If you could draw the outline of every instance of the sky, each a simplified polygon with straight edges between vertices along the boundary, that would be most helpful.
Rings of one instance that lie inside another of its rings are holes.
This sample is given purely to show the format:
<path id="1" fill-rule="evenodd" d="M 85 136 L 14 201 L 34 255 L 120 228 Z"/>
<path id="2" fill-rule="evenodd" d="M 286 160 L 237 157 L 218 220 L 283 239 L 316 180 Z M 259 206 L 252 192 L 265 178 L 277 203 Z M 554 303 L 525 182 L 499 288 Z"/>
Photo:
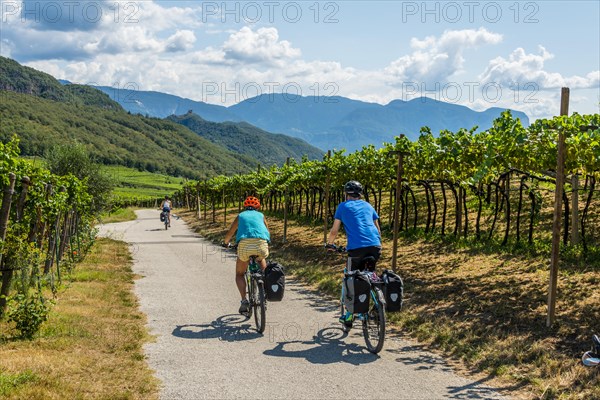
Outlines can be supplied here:
<path id="1" fill-rule="evenodd" d="M 561 87 L 570 87 L 570 112 L 600 113 L 600 1 L 238 1 L 124 1 L 108 0 L 33 1 L 0 0 L 2 16 L 0 35 L 0 55 L 75 83 L 113 86 L 131 91 L 148 90 L 164 92 L 199 101 L 228 106 L 261 94 L 280 93 L 344 97 L 383 104 L 425 96 L 481 111 L 493 107 L 509 108 L 525 112 L 531 119 L 550 118 L 559 112 Z"/>

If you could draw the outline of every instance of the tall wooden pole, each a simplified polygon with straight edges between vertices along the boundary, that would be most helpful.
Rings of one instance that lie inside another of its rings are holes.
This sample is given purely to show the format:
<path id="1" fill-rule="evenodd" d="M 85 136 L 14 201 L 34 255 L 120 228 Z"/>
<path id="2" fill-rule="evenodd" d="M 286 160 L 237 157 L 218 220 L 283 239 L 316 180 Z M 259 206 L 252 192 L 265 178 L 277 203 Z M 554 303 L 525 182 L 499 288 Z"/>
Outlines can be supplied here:
<path id="1" fill-rule="evenodd" d="M 284 219 L 283 236 L 283 240 L 282 238 L 283 243 L 286 243 L 287 235 L 288 210 L 288 193 L 287 184 L 284 190 Z M 286 161 L 286 165 L 289 169 L 290 160 L 290 157 L 287 157 Z"/>
<path id="2" fill-rule="evenodd" d="M 0 212 L 0 238 L 2 242 L 4 242 L 9 221 L 10 215 L 10 210 L 15 186 L 16 176 L 12 171 L 9 175 L 9 185 L 4 190 Z M 3 316 L 5 312 L 7 304 L 7 298 L 11 285 L 13 274 L 13 269 L 2 271 L 2 280 L 0 286 L 0 316 Z M 2 257 L 3 251 L 0 254 L 0 264 Z M 4 249 L 2 245 L 2 251 Z"/>
<path id="3" fill-rule="evenodd" d="M 329 211 L 330 181 L 330 174 L 329 163 L 331 155 L 331 150 L 328 150 L 327 154 L 326 169 L 325 197 L 324 202 L 323 209 L 324 233 L 324 238 L 323 243 L 327 243 L 328 229 L 328 215 Z"/>
<path id="4" fill-rule="evenodd" d="M 401 178 L 403 171 L 403 160 L 405 153 L 398 151 L 393 151 L 389 154 L 394 154 L 398 157 L 396 181 L 396 192 L 394 208 L 394 215 L 393 238 L 392 267 L 393 272 L 397 271 L 397 260 L 398 238 L 399 228 L 400 224 L 399 217 L 399 207 L 401 200 Z M 400 135 L 400 139 L 404 137 L 404 135 Z"/>
<path id="5" fill-rule="evenodd" d="M 561 233 L 561 221 L 562 199 L 564 184 L 565 144 L 565 136 L 563 130 L 559 130 L 558 135 L 558 150 L 556 176 L 555 202 L 553 222 L 552 245 L 550 272 L 550 278 L 548 292 L 548 311 L 546 325 L 548 328 L 554 323 L 558 272 L 559 256 Z M 568 115 L 569 97 L 569 88 L 562 88 L 561 93 L 561 102 L 560 115 Z"/>

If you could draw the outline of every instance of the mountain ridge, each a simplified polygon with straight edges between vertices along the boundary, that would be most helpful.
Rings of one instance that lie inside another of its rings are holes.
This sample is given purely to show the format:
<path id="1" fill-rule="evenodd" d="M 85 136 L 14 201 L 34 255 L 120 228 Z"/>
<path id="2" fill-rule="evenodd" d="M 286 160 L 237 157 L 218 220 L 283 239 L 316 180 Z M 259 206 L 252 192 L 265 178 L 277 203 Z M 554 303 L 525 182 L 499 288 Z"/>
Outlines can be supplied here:
<path id="1" fill-rule="evenodd" d="M 151 92 L 153 97 L 152 102 L 147 104 L 142 103 L 150 92 L 120 93 L 120 89 L 104 87 L 100 88 L 114 100 L 124 96 L 134 97 L 140 102 L 134 106 L 119 102 L 126 110 L 129 106 L 131 111 L 142 110 L 151 115 L 166 117 L 173 114 L 171 109 L 183 110 L 181 104 L 205 120 L 212 122 L 236 122 L 245 121 L 265 131 L 284 134 L 305 140 L 310 144 L 324 150 L 343 147 L 350 152 L 372 143 L 378 148 L 385 142 L 392 142 L 395 135 L 404 134 L 411 140 L 417 140 L 422 126 L 428 126 L 435 134 L 444 129 L 455 131 L 462 128 L 470 129 L 477 125 L 481 130 L 491 127 L 494 121 L 505 108 L 493 107 L 483 111 L 475 111 L 464 105 L 444 102 L 426 97 L 417 98 L 406 101 L 398 99 L 390 101 L 385 105 L 360 101 L 339 96 L 302 96 L 282 93 L 264 94 L 244 100 L 228 107 L 191 100 L 168 94 L 161 98 L 160 92 Z M 520 119 L 524 126 L 529 126 L 529 119 L 525 113 L 511 110 L 512 114 Z"/>
<path id="2" fill-rule="evenodd" d="M 319 150 L 295 138 L 268 133 L 248 124 L 234 125 L 221 125 L 212 123 L 203 137 L 184 126 L 173 121 L 129 113 L 105 93 L 91 86 L 73 84 L 67 81 L 58 81 L 50 75 L 22 65 L 8 58 L 0 57 L 0 92 L 3 100 L 0 104 L 0 139 L 7 142 L 16 134 L 20 139 L 21 154 L 28 156 L 42 156 L 56 144 L 83 143 L 97 161 L 107 165 L 121 165 L 151 172 L 160 172 L 197 179 L 222 174 L 239 173 L 254 169 L 257 164 L 266 162 L 282 165 L 289 156 L 300 160 L 305 154 L 311 158 L 319 158 L 323 155 Z M 253 154 L 247 151 L 234 152 L 221 144 L 209 141 L 207 137 L 214 139 L 222 129 L 230 129 L 234 133 L 228 137 L 231 142 L 242 142 L 250 136 L 255 143 L 270 143 L 265 147 L 269 152 L 267 158 L 258 150 Z"/>

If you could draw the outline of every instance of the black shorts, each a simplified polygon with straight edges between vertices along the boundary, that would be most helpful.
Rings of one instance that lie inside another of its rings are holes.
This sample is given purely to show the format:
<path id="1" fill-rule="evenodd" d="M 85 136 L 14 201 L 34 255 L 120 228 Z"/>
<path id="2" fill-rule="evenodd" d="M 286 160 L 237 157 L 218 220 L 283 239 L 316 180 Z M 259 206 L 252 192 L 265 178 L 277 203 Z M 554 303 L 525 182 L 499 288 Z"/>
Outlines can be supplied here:
<path id="1" fill-rule="evenodd" d="M 348 250 L 348 257 L 347 270 L 350 271 L 357 269 L 364 270 L 366 266 L 370 270 L 374 270 L 375 264 L 379 259 L 381 255 L 381 247 L 377 246 L 370 246 L 356 249 Z M 364 261 L 368 257 L 372 257 L 372 265 L 366 265 Z"/>

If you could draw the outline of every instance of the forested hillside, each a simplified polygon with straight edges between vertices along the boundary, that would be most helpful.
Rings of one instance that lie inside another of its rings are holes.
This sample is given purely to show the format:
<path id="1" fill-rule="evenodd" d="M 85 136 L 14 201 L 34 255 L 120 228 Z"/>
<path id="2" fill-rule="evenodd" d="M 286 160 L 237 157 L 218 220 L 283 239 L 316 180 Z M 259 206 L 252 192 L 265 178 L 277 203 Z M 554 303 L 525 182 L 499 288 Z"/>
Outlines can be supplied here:
<path id="1" fill-rule="evenodd" d="M 216 174 L 242 172 L 255 167 L 258 161 L 249 157 L 235 154 L 199 136 L 183 126 L 169 121 L 129 114 L 123 111 L 117 111 L 91 106 L 53 101 L 38 97 L 3 90 L 0 106 L 0 140 L 7 141 L 15 134 L 19 135 L 22 155 L 29 156 L 43 156 L 48 149 L 57 144 L 66 144 L 77 142 L 85 144 L 91 153 L 99 162 L 109 165 L 121 165 L 146 170 L 166 173 L 170 175 L 202 178 Z"/>
<path id="2" fill-rule="evenodd" d="M 262 163 L 268 165 L 275 164 L 282 165 L 288 156 L 300 160 L 305 155 L 310 159 L 320 159 L 323 155 L 322 151 L 299 139 L 284 135 L 270 133 L 245 122 L 236 123 L 232 122 L 217 123 L 207 121 L 192 112 L 181 116 L 171 116 L 167 119 L 183 125 L 210 141 L 221 145 L 232 151 L 251 157 L 258 158 Z"/>
<path id="3" fill-rule="evenodd" d="M 0 138 L 5 142 L 15 134 L 19 135 L 21 151 L 24 156 L 43 156 L 48 149 L 57 144 L 82 143 L 89 147 L 90 153 L 100 162 L 107 165 L 121 165 L 151 172 L 161 172 L 169 175 L 202 178 L 222 174 L 246 172 L 260 163 L 264 165 L 283 164 L 289 156 L 300 160 L 305 155 L 310 159 L 320 158 L 323 154 L 320 150 L 299 139 L 267 132 L 246 123 L 214 123 L 208 122 L 193 114 L 172 118 L 172 121 L 128 113 L 105 93 L 91 86 L 72 84 L 64 85 L 50 75 L 22 65 L 11 59 L 0 57 L 0 93 L 3 99 L 0 109 L 2 124 L 0 128 Z"/>
<path id="4" fill-rule="evenodd" d="M 51 100 L 79 105 L 92 105 L 106 109 L 117 110 L 124 110 L 121 106 L 104 93 L 89 86 L 72 84 L 66 85 L 60 84 L 55 78 L 50 75 L 22 65 L 13 60 L 0 56 L 0 90 L 26 94 Z"/>

